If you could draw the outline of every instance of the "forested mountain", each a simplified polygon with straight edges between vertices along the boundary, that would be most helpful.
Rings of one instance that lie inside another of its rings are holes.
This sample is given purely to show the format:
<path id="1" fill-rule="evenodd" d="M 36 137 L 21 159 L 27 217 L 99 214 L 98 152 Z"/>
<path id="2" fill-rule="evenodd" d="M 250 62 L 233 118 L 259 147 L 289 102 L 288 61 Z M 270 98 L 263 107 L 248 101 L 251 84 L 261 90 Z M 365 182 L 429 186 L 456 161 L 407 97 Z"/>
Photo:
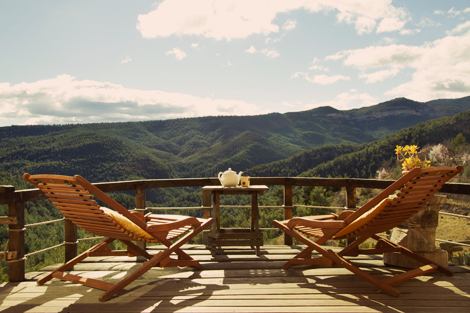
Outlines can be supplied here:
<path id="1" fill-rule="evenodd" d="M 323 145 L 342 145 L 338 147 L 323 148 L 304 155 L 309 161 L 308 166 L 315 167 L 325 159 L 315 156 L 312 160 L 311 154 L 328 154 L 330 159 L 356 150 L 355 145 L 375 141 L 404 128 L 432 119 L 444 116 L 452 116 L 456 113 L 470 109 L 470 97 L 459 99 L 439 100 L 423 103 L 401 98 L 365 108 L 341 111 L 327 106 L 306 111 L 282 114 L 277 113 L 255 116 L 223 116 L 140 122 L 36 126 L 13 126 L 0 128 L 0 171 L 20 175 L 25 172 L 36 173 L 57 173 L 69 175 L 80 173 L 92 182 L 148 178 L 189 177 L 213 177 L 220 171 L 229 167 L 244 171 L 256 166 L 282 160 Z M 370 175 L 370 171 L 359 170 L 359 175 Z M 294 174 L 299 171 L 288 172 L 282 170 L 278 172 Z"/>
<path id="2" fill-rule="evenodd" d="M 396 158 L 394 151 L 396 145 L 416 145 L 423 147 L 452 141 L 458 134 L 462 134 L 465 138 L 470 138 L 470 110 L 458 114 L 453 117 L 446 117 L 428 121 L 387 136 L 380 140 L 360 145 L 348 145 L 324 146 L 300 153 L 287 159 L 257 166 L 249 170 L 247 174 L 254 176 L 296 176 L 319 177 L 347 177 L 364 178 L 375 177 L 377 171 L 386 163 L 394 163 Z"/>

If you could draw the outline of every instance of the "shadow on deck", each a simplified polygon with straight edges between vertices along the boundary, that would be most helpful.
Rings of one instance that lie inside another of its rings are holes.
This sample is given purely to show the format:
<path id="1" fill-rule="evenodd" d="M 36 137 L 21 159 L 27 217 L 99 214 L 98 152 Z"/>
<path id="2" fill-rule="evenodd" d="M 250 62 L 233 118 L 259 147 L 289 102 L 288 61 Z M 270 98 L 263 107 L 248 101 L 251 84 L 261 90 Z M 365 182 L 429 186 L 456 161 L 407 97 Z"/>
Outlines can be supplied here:
<path id="1" fill-rule="evenodd" d="M 470 305 L 470 271 L 468 267 L 450 266 L 455 273 L 452 278 L 438 272 L 416 278 L 396 286 L 402 294 L 397 298 L 377 292 L 377 288 L 342 268 L 328 268 L 298 267 L 283 271 L 282 264 L 302 249 L 294 246 L 263 246 L 259 257 L 251 250 L 222 249 L 214 258 L 202 245 L 187 245 L 182 248 L 205 266 L 205 271 L 195 271 L 191 268 L 155 268 L 146 273 L 109 301 L 101 304 L 98 299 L 102 291 L 87 287 L 56 280 L 47 283 L 43 286 L 36 285 L 35 280 L 54 267 L 46 267 L 43 271 L 27 273 L 29 281 L 18 283 L 3 283 L 0 288 L 0 312 L 177 312 L 427 312 L 468 312 Z M 103 278 L 111 282 L 121 278 L 138 267 L 134 258 L 120 257 L 95 257 L 76 266 L 74 271 L 85 277 Z M 374 275 L 382 276 L 402 270 L 398 268 L 385 267 L 380 256 L 363 256 L 355 259 L 354 263 L 361 266 Z"/>

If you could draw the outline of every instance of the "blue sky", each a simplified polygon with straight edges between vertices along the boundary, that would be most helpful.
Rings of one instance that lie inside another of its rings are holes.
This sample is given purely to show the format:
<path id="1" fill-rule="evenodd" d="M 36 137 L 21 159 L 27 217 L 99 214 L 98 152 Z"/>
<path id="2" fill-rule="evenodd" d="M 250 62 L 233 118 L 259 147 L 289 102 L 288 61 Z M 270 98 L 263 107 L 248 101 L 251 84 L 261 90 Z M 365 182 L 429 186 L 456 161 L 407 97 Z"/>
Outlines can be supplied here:
<path id="1" fill-rule="evenodd" d="M 0 125 L 87 123 L 152 120 L 213 115 L 251 115 L 300 111 L 327 105 L 343 110 L 372 105 L 399 97 L 422 101 L 444 98 L 458 98 L 470 95 L 470 2 L 462 0 L 414 0 L 410 1 L 372 0 L 159 0 L 76 0 L 0 0 Z"/>

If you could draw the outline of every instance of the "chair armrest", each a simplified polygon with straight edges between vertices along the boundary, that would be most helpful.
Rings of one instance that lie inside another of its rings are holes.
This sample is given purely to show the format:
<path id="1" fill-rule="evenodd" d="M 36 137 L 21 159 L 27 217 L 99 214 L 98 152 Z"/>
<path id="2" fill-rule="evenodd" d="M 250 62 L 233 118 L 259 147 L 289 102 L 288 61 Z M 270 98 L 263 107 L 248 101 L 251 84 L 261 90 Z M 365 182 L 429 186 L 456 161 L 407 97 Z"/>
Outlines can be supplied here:
<path id="1" fill-rule="evenodd" d="M 321 219 L 315 219 L 303 217 L 298 217 L 290 219 L 287 223 L 286 226 L 290 228 L 294 228 L 296 226 L 301 226 L 313 228 L 330 228 L 335 229 L 333 228 L 339 229 L 343 228 L 346 225 L 343 220 L 335 220 L 336 216 L 331 216 L 330 220 L 325 218 Z M 323 217 L 325 216 L 320 216 Z"/>
<path id="2" fill-rule="evenodd" d="M 191 217 L 172 215 L 147 214 L 146 217 L 149 225 L 146 227 L 146 231 L 152 234 L 152 232 L 165 232 L 180 228 L 187 226 L 191 226 L 195 228 L 201 225 L 201 221 L 195 217 Z M 152 221 L 153 222 L 157 223 L 152 225 Z"/>
<path id="3" fill-rule="evenodd" d="M 141 212 L 133 211 L 128 212 L 130 213 L 138 218 L 144 222 L 146 222 L 146 219 L 144 215 Z"/>
<path id="4" fill-rule="evenodd" d="M 346 210 L 342 212 L 341 212 L 339 216 L 338 217 L 339 220 L 343 220 L 347 218 L 347 217 L 355 212 L 356 211 L 350 210 Z"/>

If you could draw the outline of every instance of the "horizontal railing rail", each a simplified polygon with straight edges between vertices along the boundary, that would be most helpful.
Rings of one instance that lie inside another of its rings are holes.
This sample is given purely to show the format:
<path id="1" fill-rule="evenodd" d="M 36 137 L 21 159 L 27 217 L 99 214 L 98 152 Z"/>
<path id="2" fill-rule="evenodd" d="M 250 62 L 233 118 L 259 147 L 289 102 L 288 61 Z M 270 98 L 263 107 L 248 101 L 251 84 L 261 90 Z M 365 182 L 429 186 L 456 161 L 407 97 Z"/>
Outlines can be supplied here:
<path id="1" fill-rule="evenodd" d="M 25 276 L 25 257 L 24 234 L 27 227 L 35 226 L 46 222 L 25 225 L 24 214 L 24 202 L 46 199 L 45 195 L 37 189 L 17 190 L 12 186 L 0 186 L 0 204 L 8 204 L 8 216 L 0 217 L 0 224 L 5 224 L 9 226 L 8 232 L 9 236 L 8 242 L 4 252 L 0 252 L 0 258 L 9 261 L 9 281 L 23 281 Z M 292 218 L 293 208 L 298 206 L 293 203 L 293 186 L 316 186 L 345 188 L 346 194 L 346 209 L 356 209 L 356 188 L 385 189 L 395 181 L 391 180 L 364 179 L 348 178 L 320 178 L 298 177 L 250 177 L 252 185 L 284 186 L 284 200 L 282 205 L 260 207 L 274 207 L 284 209 L 284 219 Z M 178 178 L 176 179 L 155 179 L 94 183 L 98 188 L 105 192 L 117 192 L 134 190 L 136 198 L 136 211 L 142 211 L 146 209 L 146 189 L 200 187 L 208 185 L 220 185 L 218 178 Z M 65 246 L 65 256 L 66 262 L 77 256 L 77 243 L 91 238 L 78 239 L 76 226 L 69 219 L 64 219 L 65 241 L 61 244 L 31 253 L 29 255 L 43 252 L 61 246 Z M 188 207 L 168 208 L 154 207 L 149 209 L 202 209 L 204 218 L 210 217 L 212 205 L 211 194 L 202 191 L 202 207 Z M 470 184 L 454 183 L 447 183 L 442 187 L 441 192 L 445 193 L 470 195 Z M 287 245 L 292 245 L 292 238 L 286 235 L 283 242 Z M 325 207 L 311 206 L 318 208 L 327 208 Z"/>

